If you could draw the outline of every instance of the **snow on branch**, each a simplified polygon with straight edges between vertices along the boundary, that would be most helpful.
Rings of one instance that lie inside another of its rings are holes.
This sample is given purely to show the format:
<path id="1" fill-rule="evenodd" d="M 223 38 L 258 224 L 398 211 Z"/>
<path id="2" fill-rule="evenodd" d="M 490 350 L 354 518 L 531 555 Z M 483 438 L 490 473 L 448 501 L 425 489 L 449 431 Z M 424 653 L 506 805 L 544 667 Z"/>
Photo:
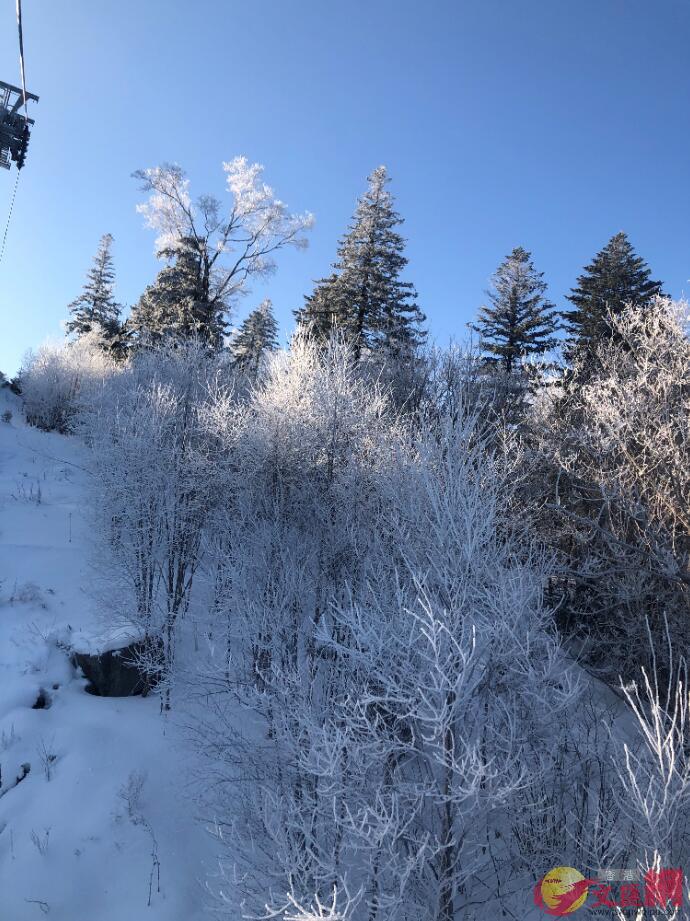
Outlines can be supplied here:
<path id="1" fill-rule="evenodd" d="M 287 894 L 288 904 L 276 910 L 271 910 L 267 905 L 267 912 L 259 921 L 266 921 L 278 918 L 284 921 L 348 921 L 351 909 L 354 905 L 356 900 L 350 897 L 345 888 L 345 904 L 338 907 L 339 896 L 337 886 L 334 885 L 332 897 L 329 904 L 325 904 L 317 895 L 310 906 L 300 902 L 291 894 Z"/>

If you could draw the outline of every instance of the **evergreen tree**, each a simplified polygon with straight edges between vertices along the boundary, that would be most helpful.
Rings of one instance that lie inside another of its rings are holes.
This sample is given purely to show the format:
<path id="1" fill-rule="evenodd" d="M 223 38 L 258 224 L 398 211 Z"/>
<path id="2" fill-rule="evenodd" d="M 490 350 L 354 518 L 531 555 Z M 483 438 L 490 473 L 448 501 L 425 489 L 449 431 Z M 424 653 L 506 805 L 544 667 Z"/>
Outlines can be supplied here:
<path id="1" fill-rule="evenodd" d="M 198 247 L 190 239 L 184 238 L 173 247 L 160 252 L 161 257 L 173 260 L 161 270 L 153 284 L 149 285 L 133 309 L 127 325 L 140 343 L 155 344 L 169 338 L 198 338 L 212 348 L 221 347 L 227 326 L 225 318 L 228 305 L 222 297 L 210 295 L 208 275 L 203 271 L 203 261 L 200 257 Z"/>
<path id="2" fill-rule="evenodd" d="M 333 326 L 343 330 L 353 343 L 355 357 L 359 358 L 362 348 L 384 350 L 396 357 L 412 352 L 424 340 L 425 334 L 421 328 L 425 318 L 416 302 L 416 292 L 412 283 L 400 281 L 400 276 L 408 262 L 404 254 L 405 241 L 395 228 L 403 223 L 402 217 L 395 211 L 393 197 L 386 187 L 390 180 L 385 167 L 380 166 L 368 178 L 369 186 L 365 195 L 359 200 L 351 226 L 338 248 L 338 260 L 334 265 L 337 275 L 322 282 L 313 295 L 296 315 L 301 324 L 312 323 L 320 330 Z"/>
<path id="3" fill-rule="evenodd" d="M 100 331 L 106 341 L 115 338 L 119 333 L 121 327 L 120 320 L 121 306 L 115 301 L 113 293 L 115 275 L 111 253 L 113 238 L 111 234 L 105 234 L 100 240 L 98 249 L 81 295 L 68 306 L 71 316 L 65 326 L 67 334 L 74 334 L 81 336 L 92 331 Z"/>
<path id="4" fill-rule="evenodd" d="M 471 326 L 480 334 L 480 346 L 489 356 L 490 361 L 500 363 L 507 373 L 511 373 L 521 358 L 542 354 L 556 345 L 554 334 L 557 328 L 556 314 L 552 304 L 545 297 L 547 286 L 543 279 L 543 273 L 536 270 L 531 259 L 531 254 L 521 247 L 516 247 L 502 262 L 492 279 L 493 288 L 488 294 L 491 304 L 480 309 L 477 322 Z"/>
<path id="5" fill-rule="evenodd" d="M 598 253 L 577 280 L 577 286 L 567 298 L 574 306 L 571 310 L 564 312 L 564 318 L 569 334 L 568 357 L 586 363 L 591 360 L 600 341 L 611 336 L 611 328 L 607 317 L 609 312 L 619 316 L 628 304 L 645 307 L 661 292 L 662 282 L 650 280 L 651 272 L 643 259 L 636 254 L 626 234 L 621 232 L 611 238 L 607 245 Z"/>
<path id="6" fill-rule="evenodd" d="M 321 341 L 327 341 L 332 333 L 337 329 L 345 313 L 339 301 L 340 297 L 340 288 L 338 284 L 338 275 L 334 272 L 329 277 L 318 281 L 312 294 L 305 296 L 304 306 L 294 312 L 298 324 L 307 334 L 311 338 Z"/>
<path id="7" fill-rule="evenodd" d="M 235 366 L 241 370 L 253 376 L 257 375 L 263 358 L 267 351 L 272 351 L 278 348 L 278 325 L 273 312 L 271 300 L 266 299 L 254 310 L 247 317 L 239 328 L 230 345 L 230 350 Z"/>

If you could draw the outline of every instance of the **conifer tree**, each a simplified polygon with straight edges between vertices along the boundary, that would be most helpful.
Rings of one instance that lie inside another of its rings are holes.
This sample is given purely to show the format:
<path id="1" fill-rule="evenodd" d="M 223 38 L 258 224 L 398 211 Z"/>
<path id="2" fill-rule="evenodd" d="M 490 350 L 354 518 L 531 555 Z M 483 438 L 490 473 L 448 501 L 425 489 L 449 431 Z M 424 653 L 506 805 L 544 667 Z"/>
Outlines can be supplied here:
<path id="1" fill-rule="evenodd" d="M 569 336 L 568 357 L 585 364 L 593 357 L 598 344 L 612 334 L 608 314 L 620 315 L 628 304 L 645 307 L 661 292 L 662 282 L 650 280 L 651 272 L 643 259 L 636 254 L 626 234 L 622 232 L 616 234 L 585 268 L 584 273 L 578 277 L 576 286 L 567 298 L 573 305 L 573 309 L 563 313 Z"/>
<path id="2" fill-rule="evenodd" d="M 111 252 L 113 237 L 109 233 L 102 236 L 91 268 L 87 274 L 86 282 L 80 295 L 69 306 L 71 317 L 65 325 L 66 333 L 81 336 L 92 331 L 101 332 L 106 341 L 114 338 L 119 334 L 121 306 L 115 301 L 113 292 L 115 280 L 115 274 Z"/>
<path id="3" fill-rule="evenodd" d="M 319 280 L 312 294 L 304 297 L 304 307 L 293 311 L 298 324 L 308 337 L 320 341 L 327 341 L 344 317 L 343 305 L 339 304 L 340 292 L 337 273 L 332 273 L 329 277 Z"/>
<path id="4" fill-rule="evenodd" d="M 127 325 L 140 343 L 149 345 L 173 338 L 197 338 L 213 349 L 220 347 L 227 329 L 225 317 L 228 305 L 222 297 L 211 297 L 197 248 L 192 241 L 185 238 L 172 248 L 161 252 L 161 256 L 174 260 L 160 271 L 154 283 L 148 286 L 138 302 L 134 307 Z"/>
<path id="5" fill-rule="evenodd" d="M 273 312 L 271 299 L 266 299 L 246 317 L 230 344 L 230 350 L 235 366 L 239 369 L 251 375 L 256 377 L 266 352 L 275 350 L 278 346 L 278 325 Z"/>
<path id="6" fill-rule="evenodd" d="M 556 316 L 553 306 L 545 297 L 547 286 L 543 279 L 543 273 L 536 270 L 531 259 L 531 254 L 521 247 L 515 247 L 501 264 L 492 279 L 492 289 L 488 293 L 490 304 L 480 309 L 476 324 L 471 325 L 480 335 L 480 346 L 492 362 L 499 363 L 507 373 L 511 373 L 522 358 L 532 355 L 541 355 L 556 345 L 554 336 L 557 326 Z"/>
<path id="7" fill-rule="evenodd" d="M 300 323 L 315 323 L 319 330 L 331 325 L 340 329 L 352 340 L 355 357 L 359 358 L 362 349 L 384 350 L 396 357 L 413 351 L 424 340 L 425 334 L 422 328 L 425 317 L 417 305 L 414 285 L 399 279 L 408 261 L 404 254 L 405 240 L 395 229 L 403 223 L 403 218 L 395 211 L 393 197 L 386 187 L 389 181 L 386 168 L 381 165 L 368 178 L 369 188 L 358 204 L 349 231 L 341 241 L 338 250 L 338 260 L 334 265 L 336 276 L 323 281 L 302 309 L 296 313 Z"/>

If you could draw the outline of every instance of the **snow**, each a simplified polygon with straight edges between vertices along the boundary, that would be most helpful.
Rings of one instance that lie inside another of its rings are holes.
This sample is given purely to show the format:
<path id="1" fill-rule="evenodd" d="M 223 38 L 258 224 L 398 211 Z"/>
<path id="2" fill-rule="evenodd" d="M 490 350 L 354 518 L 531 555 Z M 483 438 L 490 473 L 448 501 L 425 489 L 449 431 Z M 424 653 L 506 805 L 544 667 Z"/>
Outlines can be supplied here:
<path id="1" fill-rule="evenodd" d="M 89 525 L 85 517 L 88 470 L 85 451 L 76 439 L 39 431 L 24 424 L 19 400 L 5 388 L 0 391 L 0 413 L 11 409 L 11 423 L 0 422 L 0 770 L 0 898 L 3 918 L 26 921 L 47 916 L 53 921 L 130 921 L 194 921 L 205 915 L 202 883 L 212 863 L 212 842 L 195 815 L 189 756 L 173 720 L 161 718 L 157 698 L 99 698 L 85 693 L 85 681 L 69 663 L 69 643 L 85 650 L 112 648 L 123 638 L 108 631 L 100 621 L 89 562 Z M 19 783 L 15 781 L 29 764 L 31 770 Z M 47 706 L 32 709 L 40 695 Z"/>
<path id="2" fill-rule="evenodd" d="M 75 652 L 96 655 L 122 648 L 143 639 L 144 635 L 142 631 L 137 629 L 119 626 L 91 630 L 85 629 L 70 632 L 68 641 L 71 649 Z"/>

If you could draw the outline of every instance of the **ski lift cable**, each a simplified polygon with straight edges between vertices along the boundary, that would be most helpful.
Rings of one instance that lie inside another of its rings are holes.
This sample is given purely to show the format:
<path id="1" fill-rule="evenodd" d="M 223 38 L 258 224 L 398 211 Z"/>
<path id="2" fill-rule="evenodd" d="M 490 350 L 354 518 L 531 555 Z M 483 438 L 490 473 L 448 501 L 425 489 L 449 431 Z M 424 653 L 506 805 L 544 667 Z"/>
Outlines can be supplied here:
<path id="1" fill-rule="evenodd" d="M 22 13 L 21 0 L 16 0 L 16 7 L 19 43 L 19 51 L 20 71 L 23 95 L 23 99 L 26 119 L 28 120 L 27 93 L 26 89 L 24 57 L 22 19 Z"/>
<path id="2" fill-rule="evenodd" d="M 13 192 L 11 198 L 9 211 L 1 245 L 0 246 L 0 264 L 4 255 L 8 233 L 18 186 L 20 171 L 17 169 Z"/>

